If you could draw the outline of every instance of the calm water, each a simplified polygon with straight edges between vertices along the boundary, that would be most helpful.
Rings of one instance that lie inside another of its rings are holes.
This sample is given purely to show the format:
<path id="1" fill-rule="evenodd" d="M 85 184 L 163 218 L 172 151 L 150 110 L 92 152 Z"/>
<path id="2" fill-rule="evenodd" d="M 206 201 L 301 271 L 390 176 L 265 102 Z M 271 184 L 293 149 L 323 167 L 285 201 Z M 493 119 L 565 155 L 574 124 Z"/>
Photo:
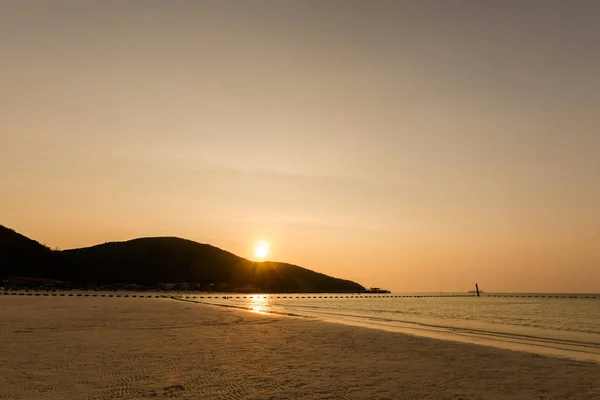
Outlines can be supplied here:
<path id="1" fill-rule="evenodd" d="M 435 294 L 419 294 L 427 297 L 402 297 L 410 294 L 374 295 L 349 298 L 335 294 L 303 295 L 229 295 L 213 296 L 190 295 L 188 300 L 206 303 L 239 307 L 257 312 L 290 314 L 341 323 L 459 341 L 471 342 L 504 348 L 600 362 L 600 294 L 524 295 L 483 295 L 479 298 L 473 297 L 429 297 Z"/>

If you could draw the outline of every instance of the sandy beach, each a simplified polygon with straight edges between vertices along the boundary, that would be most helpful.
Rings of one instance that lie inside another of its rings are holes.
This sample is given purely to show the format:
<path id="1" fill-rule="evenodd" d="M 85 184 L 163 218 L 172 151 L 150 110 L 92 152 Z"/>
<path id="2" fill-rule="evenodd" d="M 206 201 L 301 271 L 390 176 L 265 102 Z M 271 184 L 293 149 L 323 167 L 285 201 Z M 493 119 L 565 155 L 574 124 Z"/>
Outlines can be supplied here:
<path id="1" fill-rule="evenodd" d="M 0 296 L 0 399 L 135 399 L 166 398 L 189 399 L 454 399 L 600 399 L 600 365 L 486 347 L 324 322 L 313 319 L 273 315 L 167 299 Z"/>

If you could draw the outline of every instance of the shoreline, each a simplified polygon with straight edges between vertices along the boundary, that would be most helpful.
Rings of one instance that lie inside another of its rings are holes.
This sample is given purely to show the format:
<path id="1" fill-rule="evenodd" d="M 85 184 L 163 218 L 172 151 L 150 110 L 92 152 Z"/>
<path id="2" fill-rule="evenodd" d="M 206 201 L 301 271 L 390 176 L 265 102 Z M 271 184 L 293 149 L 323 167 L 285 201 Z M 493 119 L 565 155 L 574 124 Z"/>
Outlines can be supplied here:
<path id="1" fill-rule="evenodd" d="M 439 320 L 399 321 L 390 322 L 387 318 L 370 317 L 366 319 L 360 316 L 351 319 L 348 315 L 321 311 L 318 315 L 312 315 L 276 310 L 256 304 L 242 304 L 220 299 L 198 299 L 194 296 L 174 297 L 173 299 L 193 303 L 245 310 L 257 311 L 268 314 L 285 315 L 303 318 L 314 318 L 321 321 L 400 333 L 422 337 L 472 344 L 547 356 L 582 361 L 590 361 L 600 364 L 600 342 L 591 340 L 584 334 L 579 334 L 577 338 L 572 337 L 556 332 L 539 331 L 540 336 L 531 335 L 531 329 L 524 331 L 514 327 L 501 326 L 505 330 L 494 330 L 494 325 L 480 326 L 453 321 L 451 325 L 442 325 Z"/>
<path id="2" fill-rule="evenodd" d="M 525 329 L 518 327 L 482 323 L 476 324 L 467 321 L 453 320 L 445 324 L 439 319 L 392 320 L 370 316 L 340 314 L 322 311 L 313 313 L 297 310 L 286 310 L 287 306 L 278 299 L 305 299 L 361 298 L 366 300 L 370 298 L 417 298 L 454 297 L 449 294 L 434 293 L 392 294 L 362 296 L 349 294 L 328 294 L 304 293 L 284 294 L 216 292 L 199 292 L 97 291 L 74 290 L 76 291 L 18 291 L 0 292 L 0 297 L 4 296 L 92 298 L 100 297 L 121 298 L 165 298 L 187 302 L 242 310 L 259 311 L 265 313 L 303 318 L 315 318 L 321 321 L 401 333 L 405 334 L 464 343 L 471 343 L 484 346 L 581 361 L 590 361 L 600 364 L 600 342 L 597 337 L 591 337 L 583 332 L 573 332 L 551 331 L 529 327 Z M 595 297 L 581 293 L 578 297 L 553 295 L 535 296 L 528 294 L 498 295 L 484 295 L 482 299 L 489 297 L 511 297 L 574 298 L 594 301 Z M 266 300 L 276 300 L 277 304 L 261 305 Z"/>
<path id="3" fill-rule="evenodd" d="M 58 298 L 0 296 L 0 347 L 3 352 L 3 362 L 0 366 L 0 398 L 21 399 L 125 399 L 158 397 L 218 399 L 275 398 L 472 399 L 600 399 L 600 364 L 541 356 L 533 354 L 320 321 L 220 307 L 161 298 L 143 301 L 130 298 Z"/>

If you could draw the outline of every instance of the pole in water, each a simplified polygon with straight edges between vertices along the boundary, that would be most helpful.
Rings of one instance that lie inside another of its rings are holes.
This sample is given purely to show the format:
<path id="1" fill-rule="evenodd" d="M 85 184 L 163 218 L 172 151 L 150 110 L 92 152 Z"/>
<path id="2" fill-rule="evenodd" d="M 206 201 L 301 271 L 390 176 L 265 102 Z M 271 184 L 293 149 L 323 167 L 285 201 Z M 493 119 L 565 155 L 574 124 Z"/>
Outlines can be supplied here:
<path id="1" fill-rule="evenodd" d="M 477 282 L 476 285 L 476 289 L 477 297 L 480 297 L 480 294 Z"/>

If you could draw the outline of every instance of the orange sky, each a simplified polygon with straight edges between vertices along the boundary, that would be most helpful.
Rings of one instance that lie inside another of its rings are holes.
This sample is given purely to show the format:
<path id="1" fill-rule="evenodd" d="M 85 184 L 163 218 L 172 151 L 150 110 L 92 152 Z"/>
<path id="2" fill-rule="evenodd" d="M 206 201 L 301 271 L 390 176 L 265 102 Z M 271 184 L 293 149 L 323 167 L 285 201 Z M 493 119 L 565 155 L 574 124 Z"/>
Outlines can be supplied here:
<path id="1" fill-rule="evenodd" d="M 53 247 L 68 248 L 142 236 L 169 235 L 210 243 L 249 258 L 257 239 L 272 242 L 272 259 L 298 264 L 325 273 L 399 291 L 465 291 L 478 282 L 485 291 L 600 292 L 600 78 L 600 3 L 582 1 L 504 2 L 354 1 L 232 1 L 184 1 L 0 1 L 0 223 Z"/>

